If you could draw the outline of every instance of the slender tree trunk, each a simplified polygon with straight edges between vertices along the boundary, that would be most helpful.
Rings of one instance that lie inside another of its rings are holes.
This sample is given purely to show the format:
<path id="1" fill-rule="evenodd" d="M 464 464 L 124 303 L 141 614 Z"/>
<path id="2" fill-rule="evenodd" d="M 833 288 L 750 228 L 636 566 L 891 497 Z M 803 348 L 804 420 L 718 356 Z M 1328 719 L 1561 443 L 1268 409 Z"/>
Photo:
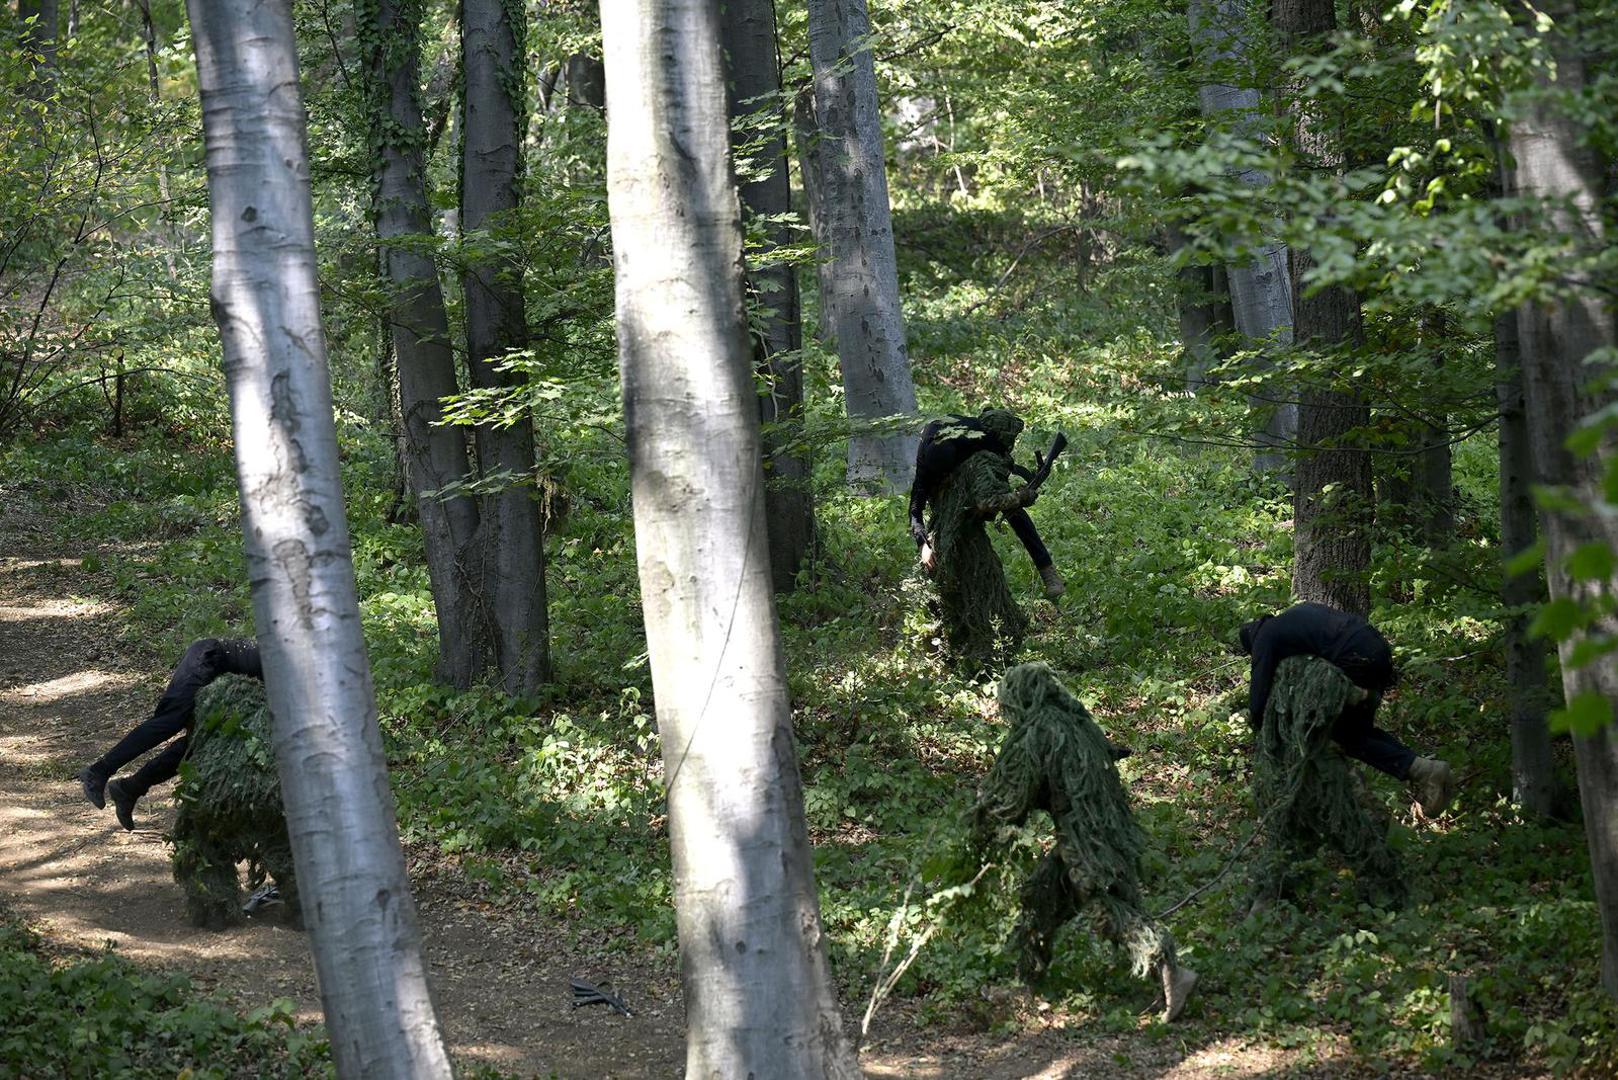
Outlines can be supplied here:
<path id="1" fill-rule="evenodd" d="M 1293 296 L 1287 246 L 1275 240 L 1266 240 L 1250 260 L 1226 268 L 1231 309 L 1236 331 L 1255 345 L 1289 346 L 1293 337 Z M 1252 20 L 1250 0 L 1191 0 L 1189 7 L 1190 34 L 1200 65 L 1206 70 L 1252 73 L 1247 31 Z M 1205 118 L 1228 126 L 1236 137 L 1263 139 L 1266 113 L 1255 78 L 1238 83 L 1217 81 L 1211 74 L 1199 86 L 1199 104 Z M 1288 449 L 1298 438 L 1298 410 L 1291 388 L 1274 388 L 1250 399 L 1256 413 L 1266 421 L 1253 438 L 1262 445 Z M 1262 451 L 1254 457 L 1254 469 L 1260 472 L 1283 472 L 1291 461 L 1283 449 Z M 1260 169 L 1244 169 L 1238 174 L 1243 183 L 1259 192 L 1271 186 L 1271 177 Z M 1270 231 L 1279 233 L 1279 221 Z"/>
<path id="2" fill-rule="evenodd" d="M 289 833 L 337 1072 L 345 1078 L 450 1077 L 450 1066 L 430 999 L 416 916 L 397 834 L 361 621 L 340 481 L 338 452 L 320 314 L 305 129 L 290 5 L 249 0 L 192 0 L 189 9 L 201 92 L 214 250 L 212 305 L 222 341 L 234 429 L 246 556 Z"/>
<path id="3" fill-rule="evenodd" d="M 550 664 L 541 521 L 532 489 L 535 462 L 533 420 L 525 410 L 520 420 L 506 427 L 481 425 L 476 434 L 479 470 L 485 477 L 507 476 L 518 483 L 487 499 L 480 526 L 486 587 L 498 632 L 498 665 L 504 690 L 514 694 L 530 693 L 550 677 Z M 503 0 L 462 0 L 463 98 L 461 227 L 466 236 L 496 226 L 516 209 L 521 156 L 521 28 L 511 20 L 524 9 Z M 470 378 L 477 387 L 518 386 L 522 377 L 497 370 L 498 361 L 528 342 L 519 267 L 510 260 L 499 259 L 468 267 L 463 280 Z"/>
<path id="4" fill-rule="evenodd" d="M 472 496 L 436 497 L 432 493 L 471 474 L 465 429 L 442 425 L 442 399 L 458 391 L 445 307 L 436 264 L 422 246 L 432 233 L 423 159 L 426 136 L 419 96 L 421 0 L 369 0 L 356 11 L 361 40 L 368 44 L 365 70 L 376 171 L 373 214 L 390 301 L 387 320 L 395 358 L 407 480 L 416 499 L 439 630 L 438 679 L 458 688 L 466 689 L 489 671 L 494 638 L 491 606 L 483 591 L 482 558 L 476 543 L 480 516 Z"/>
<path id="5" fill-rule="evenodd" d="M 848 417 L 852 422 L 916 413 L 916 402 L 901 310 L 883 139 L 866 0 L 809 0 L 809 33 L 816 119 L 820 135 L 818 153 L 820 188 L 816 239 L 827 270 L 821 275 L 823 319 L 840 358 Z M 875 434 L 855 430 L 849 439 L 849 483 L 861 488 L 893 491 L 906 487 L 911 479 L 918 439 L 915 434 Z"/>
<path id="6" fill-rule="evenodd" d="M 1614 449 L 1610 436 L 1595 455 L 1575 456 L 1564 442 L 1583 419 L 1614 402 L 1612 389 L 1593 389 L 1591 381 L 1599 372 L 1584 364 L 1591 353 L 1618 345 L 1611 309 L 1603 296 L 1568 285 L 1560 296 L 1528 307 L 1520 322 L 1523 380 L 1534 471 L 1541 483 L 1558 487 L 1587 509 L 1609 505 L 1603 483 Z M 1516 164 L 1514 179 L 1519 193 L 1543 200 L 1547 224 L 1571 244 L 1586 248 L 1607 243 L 1601 210 L 1605 164 L 1586 143 L 1576 115 L 1543 91 L 1577 94 L 1588 78 L 1577 42 L 1562 27 L 1578 14 L 1578 5 L 1562 0 L 1545 11 L 1556 21 L 1548 42 L 1556 66 L 1536 69 L 1541 91 L 1528 101 L 1511 133 L 1510 144 Z M 1618 998 L 1618 733 L 1610 722 L 1593 733 L 1574 737 L 1579 787 L 1603 933 L 1602 985 Z M 1571 554 L 1590 544 L 1618 553 L 1618 515 L 1571 510 L 1559 502 L 1543 509 L 1550 595 L 1601 610 L 1618 585 L 1614 578 L 1575 578 L 1567 566 Z M 1618 667 L 1609 656 L 1579 665 L 1574 651 L 1586 635 L 1583 631 L 1559 643 L 1565 694 L 1570 703 L 1587 695 L 1604 701 L 1610 714 L 1618 705 Z M 1592 628 L 1596 634 L 1618 635 L 1618 621 L 1607 606 Z"/>
<path id="7" fill-rule="evenodd" d="M 804 88 L 795 95 L 793 105 L 793 135 L 800 175 L 805 213 L 811 236 L 818 238 L 824 233 L 824 189 L 822 175 L 821 136 L 815 116 L 813 85 Z M 831 290 L 829 261 L 818 257 L 815 261 L 817 309 L 817 321 L 813 332 L 816 340 L 824 343 L 832 337 L 824 299 Z"/>
<path id="8" fill-rule="evenodd" d="M 691 1077 L 854 1078 L 860 1074 L 842 1028 L 825 954 L 769 571 L 756 396 L 742 295 L 742 233 L 730 164 L 718 5 L 698 0 L 605 0 L 602 16 L 610 102 L 608 161 L 620 353 L 642 599 L 666 774 Z"/>
<path id="9" fill-rule="evenodd" d="M 760 420 L 769 427 L 764 436 L 765 497 L 772 580 L 777 591 L 791 591 L 814 542 L 815 524 L 809 460 L 794 448 L 803 418 L 800 305 L 795 267 L 777 260 L 776 251 L 789 240 L 786 226 L 778 221 L 766 226 L 770 248 L 750 271 L 748 286 L 767 314 L 753 335 L 754 365 L 766 390 L 759 394 Z M 761 217 L 779 217 L 791 211 L 791 192 L 779 95 L 781 90 L 774 5 L 770 0 L 727 0 L 723 23 L 732 134 L 736 138 L 735 121 L 742 117 L 761 118 L 771 133 L 748 159 L 736 161 L 753 179 L 739 185 L 742 204 L 747 213 Z M 744 142 L 762 137 L 756 122 L 739 134 Z"/>
<path id="10" fill-rule="evenodd" d="M 1554 812 L 1557 795 L 1547 717 L 1550 699 L 1546 673 L 1546 648 L 1543 641 L 1528 634 L 1531 609 L 1544 600 L 1544 582 L 1538 572 L 1503 576 L 1501 601 L 1506 609 L 1505 636 L 1506 670 L 1511 695 L 1512 801 L 1528 812 L 1547 817 Z M 1538 533 L 1532 494 L 1534 478 L 1526 419 L 1517 311 L 1499 314 L 1494 324 L 1497 372 L 1496 388 L 1499 411 L 1499 471 L 1502 555 L 1507 562 L 1533 547 Z"/>
<path id="11" fill-rule="evenodd" d="M 177 283 L 178 277 L 172 241 L 172 231 L 169 227 L 173 213 L 173 205 L 170 174 L 167 160 L 159 160 L 157 179 L 161 203 L 160 214 L 164 223 L 163 233 L 162 255 L 169 280 Z M 142 33 L 147 64 L 149 98 L 154 107 L 160 103 L 160 86 L 157 62 L 157 43 L 155 26 L 151 13 L 150 0 L 135 0 L 142 17 Z"/>
<path id="12" fill-rule="evenodd" d="M 1370 459 L 1355 434 L 1369 425 L 1369 410 L 1358 394 L 1324 381 L 1301 391 L 1298 415 L 1298 452 L 1295 477 L 1293 593 L 1297 600 L 1322 602 L 1339 609 L 1366 615 L 1370 610 L 1369 579 L 1374 492 Z M 1302 344 L 1329 348 L 1356 347 L 1363 343 L 1359 299 L 1352 291 L 1334 286 L 1306 295 L 1302 283 L 1315 262 L 1309 251 L 1294 249 L 1290 252 L 1295 339 Z M 1316 48 L 1337 27 L 1333 0 L 1275 0 L 1271 16 L 1279 39 L 1295 50 Z M 1294 121 L 1296 149 L 1315 168 L 1340 171 L 1345 165 L 1338 131 L 1296 91 L 1288 105 Z M 1324 372 L 1316 380 L 1332 380 Z"/>

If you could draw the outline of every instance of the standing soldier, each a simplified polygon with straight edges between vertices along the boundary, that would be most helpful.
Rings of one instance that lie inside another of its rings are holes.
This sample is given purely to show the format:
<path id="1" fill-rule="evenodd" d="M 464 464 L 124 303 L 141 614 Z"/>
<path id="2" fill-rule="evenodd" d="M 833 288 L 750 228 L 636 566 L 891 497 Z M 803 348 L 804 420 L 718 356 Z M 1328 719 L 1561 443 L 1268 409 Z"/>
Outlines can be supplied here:
<path id="1" fill-rule="evenodd" d="M 1031 985 L 1043 979 L 1050 965 L 1053 939 L 1060 927 L 1088 907 L 1100 909 L 1105 936 L 1129 950 L 1135 975 L 1160 981 L 1165 1023 L 1178 1017 L 1197 979 L 1195 971 L 1177 964 L 1173 936 L 1143 913 L 1137 870 L 1145 839 L 1131 812 L 1114 760 L 1119 756 L 1081 702 L 1060 683 L 1046 663 L 1023 664 L 1007 672 L 998 689 L 1000 708 L 1010 728 L 974 810 L 974 842 L 981 851 L 995 825 L 1020 825 L 1035 809 L 1049 812 L 1055 828 L 1056 842 L 1024 887 L 1018 925 L 1019 975 Z"/>

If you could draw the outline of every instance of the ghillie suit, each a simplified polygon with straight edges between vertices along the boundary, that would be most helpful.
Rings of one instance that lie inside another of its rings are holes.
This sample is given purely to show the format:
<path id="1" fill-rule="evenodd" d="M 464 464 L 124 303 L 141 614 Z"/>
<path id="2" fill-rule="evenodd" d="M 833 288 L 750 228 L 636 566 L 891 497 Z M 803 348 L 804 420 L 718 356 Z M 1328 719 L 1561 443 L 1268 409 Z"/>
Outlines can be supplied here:
<path id="1" fill-rule="evenodd" d="M 1064 688 L 1045 663 L 1023 664 L 1007 672 L 998 689 L 1002 715 L 1011 728 L 980 794 L 974 814 L 974 835 L 982 846 L 995 824 L 1020 825 L 1033 810 L 1048 810 L 1055 827 L 1056 842 L 1023 888 L 1017 931 L 1019 975 L 1031 984 L 1041 981 L 1049 969 L 1053 939 L 1059 928 L 1089 905 L 1099 909 L 1105 935 L 1128 950 L 1137 977 L 1162 971 L 1167 988 L 1176 973 L 1174 939 L 1142 912 L 1137 865 L 1145 843 L 1115 765 L 1116 752 L 1081 702 Z"/>
<path id="2" fill-rule="evenodd" d="M 1290 893 L 1294 865 L 1324 845 L 1342 853 L 1369 901 L 1398 907 L 1406 896 L 1395 860 L 1386 840 L 1387 824 L 1368 808 L 1369 796 L 1354 767 L 1332 741 L 1331 731 L 1345 709 L 1361 701 L 1366 693 L 1329 661 L 1299 656 L 1282 661 L 1259 729 L 1254 771 L 1255 802 L 1263 835 L 1252 878 L 1254 906 L 1263 906 Z"/>
<path id="3" fill-rule="evenodd" d="M 1014 493 L 1008 486 L 1014 468 L 1009 450 L 985 449 L 970 454 L 946 476 L 931 498 L 933 543 L 936 554 L 935 582 L 938 589 L 945 634 L 952 656 L 987 669 L 1019 647 L 1029 622 L 1010 592 L 1004 570 L 985 527 L 997 514 L 1031 505 L 1038 490 L 1026 484 Z M 1006 428 L 998 443 L 1009 448 L 1023 425 L 1020 419 L 1003 410 L 988 410 L 981 419 L 989 429 Z"/>
<path id="4" fill-rule="evenodd" d="M 236 864 L 247 861 L 250 889 L 272 878 L 285 902 L 287 917 L 295 923 L 299 916 L 297 889 L 270 733 L 270 716 L 262 683 L 251 678 L 224 676 L 198 692 L 190 749 L 177 791 L 179 808 L 173 832 L 173 877 L 185 892 L 189 917 L 196 926 L 218 930 L 242 922 L 241 882 Z"/>

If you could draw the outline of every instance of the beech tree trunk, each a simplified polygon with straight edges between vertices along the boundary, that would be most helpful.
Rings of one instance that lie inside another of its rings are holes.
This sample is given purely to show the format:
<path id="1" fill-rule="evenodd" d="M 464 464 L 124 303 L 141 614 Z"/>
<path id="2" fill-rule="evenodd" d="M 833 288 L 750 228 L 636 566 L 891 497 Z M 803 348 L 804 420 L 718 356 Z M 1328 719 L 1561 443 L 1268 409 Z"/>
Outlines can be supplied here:
<path id="1" fill-rule="evenodd" d="M 476 444 L 480 476 L 507 479 L 511 484 L 485 500 L 480 525 L 483 572 L 497 630 L 497 663 L 503 689 L 512 694 L 531 693 L 551 675 L 541 520 L 533 490 L 535 458 L 533 422 L 526 409 L 518 421 L 508 426 L 487 424 L 477 427 Z M 460 227 L 466 237 L 494 226 L 515 210 L 521 161 L 522 101 L 521 27 L 511 21 L 524 8 L 501 0 L 462 0 L 463 111 Z M 469 375 L 474 386 L 487 388 L 521 386 L 521 376 L 496 369 L 508 352 L 527 346 L 527 332 L 519 267 L 509 259 L 494 259 L 468 267 L 463 279 Z"/>
<path id="2" fill-rule="evenodd" d="M 769 570 L 757 406 L 742 293 L 742 231 L 730 163 L 718 5 L 698 0 L 604 0 L 602 17 L 609 99 L 608 181 L 617 285 L 617 321 L 641 591 L 668 790 L 674 888 L 687 1016 L 688 1077 L 853 1078 L 860 1075 L 842 1028 L 825 954 Z"/>
<path id="3" fill-rule="evenodd" d="M 1596 608 L 1618 588 L 1614 577 L 1575 577 L 1567 563 L 1574 552 L 1593 544 L 1618 553 L 1618 515 L 1593 511 L 1607 504 L 1603 481 L 1615 448 L 1609 436 L 1591 456 L 1575 456 L 1564 442 L 1584 418 L 1615 401 L 1613 390 L 1591 387 L 1599 371 L 1584 364 L 1587 357 L 1618 342 L 1607 297 L 1568 284 L 1558 296 L 1527 307 L 1520 322 L 1523 380 L 1534 471 L 1541 483 L 1559 488 L 1588 510 L 1571 510 L 1561 503 L 1542 509 L 1550 595 Z M 1575 94 L 1584 88 L 1588 74 L 1577 42 L 1562 26 L 1579 15 L 1578 5 L 1562 0 L 1545 10 L 1556 21 L 1547 38 L 1555 68 L 1536 68 L 1540 93 L 1530 96 L 1509 136 L 1519 193 L 1542 200 L 1544 220 L 1572 246 L 1587 249 L 1607 244 L 1601 210 L 1606 163 L 1587 145 L 1576 115 L 1547 92 Z M 1610 721 L 1591 733 L 1574 736 L 1579 788 L 1603 934 L 1602 985 L 1618 998 L 1618 735 Z M 1583 696 L 1605 704 L 1609 716 L 1618 704 L 1618 667 L 1610 655 L 1579 665 L 1575 654 L 1584 632 L 1559 643 L 1564 692 L 1571 705 Z M 1592 627 L 1599 634 L 1618 634 L 1618 620 L 1608 610 Z"/>
<path id="4" fill-rule="evenodd" d="M 387 318 L 393 349 L 404 438 L 405 470 L 424 533 L 426 559 L 439 629 L 438 679 L 458 688 L 467 689 L 488 672 L 493 659 L 493 610 L 483 591 L 482 558 L 477 545 L 479 510 L 472 496 L 438 497 L 432 493 L 471 474 L 471 465 L 464 428 L 441 426 L 443 399 L 459 390 L 445 307 L 436 264 L 420 246 L 433 232 L 422 159 L 427 137 L 420 104 L 419 71 L 421 0 L 372 0 L 361 3 L 356 13 L 361 39 L 368 44 L 366 73 L 376 167 L 373 217 L 391 298 Z"/>
<path id="5" fill-rule="evenodd" d="M 917 412 L 901 308 L 881 122 L 866 0 L 810 0 L 808 27 L 819 143 L 816 151 L 820 188 L 815 219 L 816 239 L 825 268 L 820 276 L 823 324 L 835 346 L 842 370 L 847 413 L 852 423 Z M 913 433 L 879 435 L 855 430 L 849 440 L 848 478 L 852 485 L 866 490 L 895 491 L 909 486 L 919 437 Z"/>
<path id="6" fill-rule="evenodd" d="M 1370 423 L 1369 409 L 1356 392 L 1336 386 L 1333 374 L 1321 373 L 1300 394 L 1294 500 L 1294 598 L 1300 601 L 1314 601 L 1367 616 L 1370 610 L 1369 581 L 1374 494 L 1370 457 L 1356 434 Z M 1295 339 L 1302 344 L 1330 348 L 1363 344 L 1359 298 L 1350 290 L 1334 286 L 1306 295 L 1302 283 L 1315 262 L 1308 251 L 1294 249 L 1290 252 Z M 1318 48 L 1337 26 L 1333 0 L 1275 0 L 1271 14 L 1277 37 L 1293 50 Z M 1295 128 L 1294 141 L 1299 154 L 1312 168 L 1341 171 L 1345 162 L 1339 136 L 1325 117 L 1295 89 L 1288 104 Z"/>
<path id="7" fill-rule="evenodd" d="M 1549 817 L 1554 811 L 1557 794 L 1547 716 L 1551 703 L 1546 674 L 1546 647 L 1543 640 L 1527 634 L 1532 608 L 1544 600 L 1544 582 L 1539 572 L 1503 576 L 1501 598 L 1507 612 L 1505 624 L 1506 672 L 1511 695 L 1512 801 L 1530 813 Z M 1506 563 L 1534 546 L 1538 533 L 1532 494 L 1534 479 L 1524 397 L 1517 311 L 1499 314 L 1494 323 L 1497 373 L 1496 389 L 1499 412 L 1499 470 L 1502 557 Z"/>
<path id="8" fill-rule="evenodd" d="M 318 290 L 305 130 L 290 4 L 231 0 L 190 0 L 189 9 L 201 93 L 214 254 L 211 300 L 222 343 L 231 404 L 247 564 L 287 821 L 335 1064 L 343 1078 L 450 1078 L 450 1066 L 429 995 L 416 915 L 397 834 L 360 615 L 344 507 Z"/>
<path id="9" fill-rule="evenodd" d="M 1293 340 L 1293 292 L 1286 244 L 1267 239 L 1248 262 L 1226 266 L 1230 304 L 1236 331 L 1253 343 L 1286 346 Z M 1253 16 L 1248 0 L 1191 0 L 1188 13 L 1192 43 L 1200 65 L 1208 71 L 1252 74 L 1247 32 Z M 1267 114 L 1254 78 L 1231 84 L 1211 76 L 1199 84 L 1199 104 L 1204 117 L 1228 126 L 1235 136 L 1262 139 Z M 1298 437 L 1298 409 L 1290 389 L 1277 388 L 1250 400 L 1256 413 L 1266 418 L 1263 426 L 1253 434 L 1259 444 L 1290 448 Z M 1285 471 L 1290 460 L 1283 448 L 1255 454 L 1254 469 L 1261 472 Z M 1260 169 L 1246 169 L 1237 173 L 1242 182 L 1257 191 L 1270 187 L 1271 177 Z"/>
<path id="10" fill-rule="evenodd" d="M 791 591 L 814 542 L 815 526 L 810 464 L 803 452 L 792 449 L 803 418 L 800 306 L 795 268 L 764 252 L 750 269 L 747 285 L 767 313 L 753 335 L 754 366 L 766 390 L 759 395 L 760 421 L 771 428 L 764 433 L 765 498 L 772 580 L 776 591 Z M 744 210 L 759 217 L 782 216 L 792 209 L 780 93 L 781 87 L 774 5 L 768 0 L 728 0 L 724 10 L 723 35 L 733 141 L 737 135 L 734 120 L 748 116 L 771 126 L 763 145 L 736 165 L 754 179 L 738 184 Z M 768 243 L 776 250 L 790 239 L 785 225 L 777 221 L 767 226 Z M 756 123 L 741 132 L 742 141 L 753 142 L 761 135 Z"/>

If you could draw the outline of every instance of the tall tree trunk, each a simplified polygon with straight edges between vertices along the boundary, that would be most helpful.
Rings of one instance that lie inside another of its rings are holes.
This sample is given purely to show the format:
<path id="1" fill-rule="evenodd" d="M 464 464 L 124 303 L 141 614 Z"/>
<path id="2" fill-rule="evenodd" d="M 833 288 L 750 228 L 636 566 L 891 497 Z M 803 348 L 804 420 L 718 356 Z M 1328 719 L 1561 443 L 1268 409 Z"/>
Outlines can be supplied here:
<path id="1" fill-rule="evenodd" d="M 245 0 L 193 0 L 188 4 L 201 93 L 214 254 L 211 302 L 221 337 L 231 402 L 246 558 L 288 826 L 336 1069 L 343 1078 L 443 1077 L 452 1075 L 430 998 L 417 921 L 396 828 L 361 621 L 340 480 L 338 452 L 320 312 L 305 129 L 290 4 Z"/>
<path id="2" fill-rule="evenodd" d="M 479 509 L 471 496 L 436 497 L 432 493 L 472 472 L 463 428 L 442 425 L 442 399 L 459 390 L 438 268 L 421 246 L 432 230 L 423 161 L 426 133 L 419 98 L 421 0 L 368 0 L 356 12 L 361 40 L 368 44 L 365 71 L 376 172 L 373 217 L 390 296 L 387 319 L 395 357 L 407 479 L 416 498 L 439 629 L 438 678 L 456 688 L 467 689 L 488 671 L 493 658 L 494 629 L 491 606 L 483 591 L 482 558 L 477 548 Z"/>
<path id="3" fill-rule="evenodd" d="M 820 187 L 816 239 L 827 268 L 821 276 L 823 319 L 840 358 L 848 417 L 853 422 L 916 412 L 916 402 L 901 310 L 883 138 L 866 0 L 810 0 L 808 29 L 814 80 L 814 106 L 819 133 L 818 158 Z M 848 479 L 859 488 L 893 491 L 909 485 L 918 441 L 917 434 L 875 434 L 855 430 L 849 440 Z"/>
<path id="4" fill-rule="evenodd" d="M 1176 271 L 1178 321 L 1182 345 L 1182 360 L 1188 389 L 1196 390 L 1207 383 L 1207 369 L 1220 358 L 1220 342 L 1234 327 L 1228 290 L 1228 278 L 1222 266 L 1190 264 Z M 1170 225 L 1167 232 L 1167 243 L 1171 252 L 1182 250 L 1187 244 L 1187 237 L 1179 227 Z"/>
<path id="5" fill-rule="evenodd" d="M 825 954 L 769 569 L 756 400 L 742 291 L 742 233 L 730 164 L 718 5 L 700 0 L 604 0 L 602 18 L 610 103 L 608 161 L 620 353 L 642 599 L 668 788 L 674 887 L 687 1018 L 688 1077 L 853 1078 L 861 1075 L 843 1033 Z"/>
<path id="6" fill-rule="evenodd" d="M 1226 267 L 1231 308 L 1236 331 L 1256 345 L 1287 346 L 1293 340 L 1293 295 L 1286 244 L 1267 239 L 1250 260 Z M 1191 0 L 1188 11 L 1191 37 L 1200 66 L 1207 70 L 1251 71 L 1247 26 L 1252 17 L 1250 0 Z M 1239 84 L 1215 81 L 1211 75 L 1198 86 L 1200 110 L 1208 120 L 1228 125 L 1239 138 L 1262 138 L 1266 114 L 1255 78 Z M 1266 421 L 1252 436 L 1260 445 L 1289 448 L 1298 436 L 1298 407 L 1292 400 L 1294 390 L 1277 388 L 1250 399 L 1256 413 Z M 1254 469 L 1260 472 L 1286 471 L 1290 459 L 1283 449 L 1261 451 L 1255 456 Z M 1271 177 L 1260 169 L 1244 169 L 1237 174 L 1244 184 L 1258 191 L 1271 185 Z M 1279 232 L 1278 221 L 1270 232 Z"/>
<path id="7" fill-rule="evenodd" d="M 27 61 L 31 70 L 39 76 L 25 87 L 25 93 L 31 97 L 43 98 L 46 93 L 49 72 L 55 69 L 59 21 L 59 0 L 18 0 L 17 10 L 20 22 L 34 17 L 33 23 L 23 29 L 19 37 L 19 45 L 27 53 L 32 54 Z"/>
<path id="8" fill-rule="evenodd" d="M 1339 609 L 1366 615 L 1370 610 L 1369 580 L 1374 493 L 1370 459 L 1356 434 L 1369 425 L 1369 409 L 1355 391 L 1336 388 L 1331 374 L 1314 375 L 1319 382 L 1302 390 L 1298 415 L 1298 451 L 1295 476 L 1293 593 L 1297 600 L 1322 602 Z M 1294 249 L 1290 252 L 1295 339 L 1304 345 L 1331 348 L 1356 347 L 1364 343 L 1359 300 L 1351 290 L 1331 286 L 1306 296 L 1302 283 L 1315 262 L 1307 250 Z M 1301 157 L 1317 169 L 1340 171 L 1345 165 L 1339 134 L 1325 117 L 1294 88 L 1287 106 L 1293 118 L 1295 145 Z M 1318 48 L 1337 25 L 1333 0 L 1276 0 L 1271 15 L 1278 38 L 1293 50 Z"/>
<path id="9" fill-rule="evenodd" d="M 517 483 L 488 498 L 481 519 L 483 566 L 497 630 L 498 665 L 504 690 L 513 694 L 531 693 L 550 676 L 550 664 L 541 521 L 532 486 L 535 462 L 533 422 L 526 409 L 519 420 L 507 427 L 485 424 L 476 429 L 479 472 L 485 477 L 506 476 Z M 521 159 L 521 28 L 511 20 L 524 9 L 501 0 L 462 0 L 463 97 L 461 227 L 465 236 L 490 228 L 515 211 Z M 519 267 L 511 260 L 497 259 L 468 267 L 463 280 L 470 379 L 476 387 L 518 386 L 522 377 L 497 370 L 498 361 L 528 342 Z"/>
<path id="10" fill-rule="evenodd" d="M 1506 673 L 1510 690 L 1513 801 L 1528 812 L 1547 817 L 1554 812 L 1557 795 L 1547 717 L 1550 699 L 1546 675 L 1545 642 L 1528 634 L 1531 608 L 1544 599 L 1544 582 L 1537 572 L 1503 576 L 1501 598 L 1507 612 L 1505 626 Z M 1494 325 L 1497 373 L 1496 385 L 1499 413 L 1499 472 L 1502 555 L 1508 562 L 1534 546 L 1538 533 L 1532 496 L 1534 477 L 1526 418 L 1517 311 L 1499 314 Z"/>
<path id="11" fill-rule="evenodd" d="M 793 102 L 793 137 L 801 181 L 804 209 L 811 236 L 818 238 L 824 234 L 824 223 L 821 136 L 815 116 L 814 91 L 811 83 L 795 94 Z M 813 331 L 816 341 L 825 342 L 831 338 L 829 319 L 824 300 L 831 288 L 828 282 L 830 267 L 826 259 L 818 257 L 815 261 L 817 309 L 817 320 Z"/>
<path id="12" fill-rule="evenodd" d="M 1614 450 L 1610 436 L 1595 455 L 1575 456 L 1564 443 L 1582 420 L 1615 400 L 1611 389 L 1592 389 L 1591 381 L 1598 373 L 1584 363 L 1592 353 L 1618 345 L 1612 313 L 1603 295 L 1567 285 L 1561 296 L 1528 307 L 1520 321 L 1523 380 L 1534 471 L 1541 483 L 1558 487 L 1589 509 L 1607 504 L 1603 481 Z M 1586 86 L 1585 62 L 1576 42 L 1562 26 L 1578 15 L 1578 5 L 1562 0 L 1546 10 L 1556 23 L 1547 40 L 1556 65 L 1536 69 L 1540 93 L 1531 97 L 1511 130 L 1510 145 L 1516 165 L 1514 180 L 1520 194 L 1543 200 L 1545 221 L 1572 245 L 1591 247 L 1607 243 L 1601 210 L 1605 164 L 1586 143 L 1576 115 L 1548 92 L 1575 95 Z M 1574 739 L 1580 793 L 1603 934 L 1602 983 L 1609 993 L 1618 998 L 1618 733 L 1610 723 Z M 1588 544 L 1618 553 L 1618 516 L 1554 505 L 1543 509 L 1550 596 L 1597 608 L 1618 589 L 1615 578 L 1575 578 L 1567 565 L 1571 554 Z M 1604 702 L 1609 713 L 1618 708 L 1618 667 L 1610 655 L 1581 665 L 1574 662 L 1583 631 L 1559 643 L 1565 694 L 1570 703 L 1587 695 Z M 1618 620 L 1608 610 L 1592 627 L 1597 634 L 1618 634 Z"/>
<path id="13" fill-rule="evenodd" d="M 779 260 L 777 252 L 789 239 L 785 224 L 777 220 L 766 226 L 770 248 L 750 271 L 748 285 L 768 314 L 754 333 L 754 366 L 767 390 L 759 395 L 760 420 L 772 428 L 764 436 L 765 499 L 772 581 L 777 591 L 791 591 L 814 542 L 815 530 L 810 463 L 802 453 L 793 449 L 803 417 L 800 305 L 795 267 Z M 779 95 L 781 90 L 774 5 L 770 0 L 729 0 L 724 11 L 723 34 L 733 140 L 736 120 L 745 117 L 763 118 L 771 133 L 746 161 L 736 161 L 753 179 L 739 185 L 743 208 L 752 215 L 777 218 L 791 211 L 791 193 Z M 761 135 L 756 123 L 740 134 L 744 142 L 757 140 Z"/>

